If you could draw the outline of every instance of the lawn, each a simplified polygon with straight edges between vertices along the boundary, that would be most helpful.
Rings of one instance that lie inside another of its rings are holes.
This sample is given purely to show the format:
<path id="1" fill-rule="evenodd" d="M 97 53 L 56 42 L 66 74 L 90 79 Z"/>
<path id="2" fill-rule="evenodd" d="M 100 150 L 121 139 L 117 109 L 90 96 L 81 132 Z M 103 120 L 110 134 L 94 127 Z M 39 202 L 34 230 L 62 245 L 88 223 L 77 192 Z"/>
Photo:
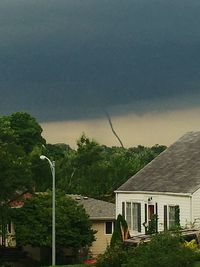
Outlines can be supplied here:
<path id="1" fill-rule="evenodd" d="M 54 267 L 94 267 L 94 265 L 82 264 L 77 264 L 75 265 L 58 265 Z M 53 267 L 51 266 L 50 266 L 48 267 Z"/>

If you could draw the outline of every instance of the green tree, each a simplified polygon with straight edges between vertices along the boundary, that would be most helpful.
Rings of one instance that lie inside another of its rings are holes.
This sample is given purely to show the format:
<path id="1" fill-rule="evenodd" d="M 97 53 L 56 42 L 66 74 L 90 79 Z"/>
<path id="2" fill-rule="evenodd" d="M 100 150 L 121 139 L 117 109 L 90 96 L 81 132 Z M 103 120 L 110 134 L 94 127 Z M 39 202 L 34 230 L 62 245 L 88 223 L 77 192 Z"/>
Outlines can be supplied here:
<path id="1" fill-rule="evenodd" d="M 41 126 L 37 123 L 36 119 L 34 118 L 29 114 L 25 112 L 18 112 L 14 113 L 9 116 L 10 126 L 11 128 L 14 132 L 16 139 L 16 143 L 24 148 L 24 150 L 27 154 L 33 150 L 34 146 L 39 145 L 45 144 L 45 139 L 41 136 L 42 130 Z"/>
<path id="2" fill-rule="evenodd" d="M 32 184 L 30 166 L 31 164 L 29 159 L 21 147 L 13 143 L 4 143 L 0 140 L 0 230 L 2 238 L 2 245 L 5 245 L 5 240 L 7 233 L 7 225 L 10 221 L 10 217 L 8 216 L 10 212 L 9 201 L 13 200 L 17 195 L 25 191 L 32 189 Z"/>
<path id="3" fill-rule="evenodd" d="M 50 192 L 48 193 L 34 195 L 31 199 L 26 200 L 22 208 L 13 210 L 13 219 L 15 226 L 16 237 L 16 241 L 19 246 L 29 244 L 35 246 L 41 246 L 50 247 L 51 245 L 52 213 L 51 196 Z M 56 197 L 56 247 L 70 247 L 76 249 L 87 246 L 91 245 L 94 240 L 94 233 L 91 228 L 91 224 L 89 220 L 88 216 L 82 206 L 78 205 L 75 201 L 59 192 L 57 192 Z"/>
<path id="4" fill-rule="evenodd" d="M 16 141 L 16 136 L 15 131 L 11 128 L 10 117 L 8 116 L 2 116 L 4 117 L 0 117 L 0 140 L 5 143 L 12 143 Z"/>
<path id="5" fill-rule="evenodd" d="M 58 186 L 69 193 L 76 193 L 110 201 L 114 201 L 114 190 L 116 189 L 128 179 L 158 155 L 165 147 L 157 145 L 151 148 L 147 148 L 139 145 L 137 148 L 131 148 L 129 149 L 121 147 L 109 147 L 99 144 L 94 140 L 82 135 L 77 144 L 77 150 L 68 150 L 63 157 L 58 160 L 59 172 L 57 176 Z"/>
<path id="6" fill-rule="evenodd" d="M 31 164 L 29 159 L 21 147 L 15 144 L 3 143 L 0 140 L 0 197 L 0 202 L 5 203 L 14 198 L 19 192 L 24 191 L 31 188 L 32 183 L 31 179 L 31 175 L 30 166 Z"/>

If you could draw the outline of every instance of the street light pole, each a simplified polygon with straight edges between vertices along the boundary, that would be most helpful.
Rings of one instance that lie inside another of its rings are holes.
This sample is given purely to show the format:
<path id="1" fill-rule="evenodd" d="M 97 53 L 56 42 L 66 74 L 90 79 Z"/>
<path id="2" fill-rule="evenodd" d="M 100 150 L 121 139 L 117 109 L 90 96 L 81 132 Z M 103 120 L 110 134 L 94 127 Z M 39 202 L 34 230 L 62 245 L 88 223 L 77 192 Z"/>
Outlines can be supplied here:
<path id="1" fill-rule="evenodd" d="M 41 155 L 40 158 L 42 160 L 47 160 L 50 166 L 51 171 L 52 175 L 52 266 L 55 266 L 56 262 L 56 240 L 55 225 L 56 221 L 55 223 L 55 161 L 51 161 L 50 159 L 43 155 Z"/>

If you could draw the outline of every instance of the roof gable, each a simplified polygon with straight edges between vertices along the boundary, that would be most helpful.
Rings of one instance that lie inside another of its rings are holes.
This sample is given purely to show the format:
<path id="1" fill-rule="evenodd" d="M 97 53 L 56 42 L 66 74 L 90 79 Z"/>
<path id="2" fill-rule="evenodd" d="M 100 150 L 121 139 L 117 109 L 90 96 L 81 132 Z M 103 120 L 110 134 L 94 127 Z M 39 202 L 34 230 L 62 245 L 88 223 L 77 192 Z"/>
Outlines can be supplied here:
<path id="1" fill-rule="evenodd" d="M 183 136 L 157 157 L 115 191 L 140 191 L 161 192 L 184 193 L 192 193 L 196 191 L 200 186 L 200 132 L 189 132 Z"/>

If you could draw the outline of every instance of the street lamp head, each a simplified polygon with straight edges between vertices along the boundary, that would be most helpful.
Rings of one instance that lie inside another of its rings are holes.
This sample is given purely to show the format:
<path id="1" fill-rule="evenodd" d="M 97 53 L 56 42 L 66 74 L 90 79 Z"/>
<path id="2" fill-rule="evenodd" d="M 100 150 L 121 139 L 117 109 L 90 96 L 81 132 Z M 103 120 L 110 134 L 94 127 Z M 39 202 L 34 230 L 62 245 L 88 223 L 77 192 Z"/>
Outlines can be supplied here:
<path id="1" fill-rule="evenodd" d="M 46 156 L 42 155 L 40 157 L 41 160 L 45 160 L 46 158 Z"/>

